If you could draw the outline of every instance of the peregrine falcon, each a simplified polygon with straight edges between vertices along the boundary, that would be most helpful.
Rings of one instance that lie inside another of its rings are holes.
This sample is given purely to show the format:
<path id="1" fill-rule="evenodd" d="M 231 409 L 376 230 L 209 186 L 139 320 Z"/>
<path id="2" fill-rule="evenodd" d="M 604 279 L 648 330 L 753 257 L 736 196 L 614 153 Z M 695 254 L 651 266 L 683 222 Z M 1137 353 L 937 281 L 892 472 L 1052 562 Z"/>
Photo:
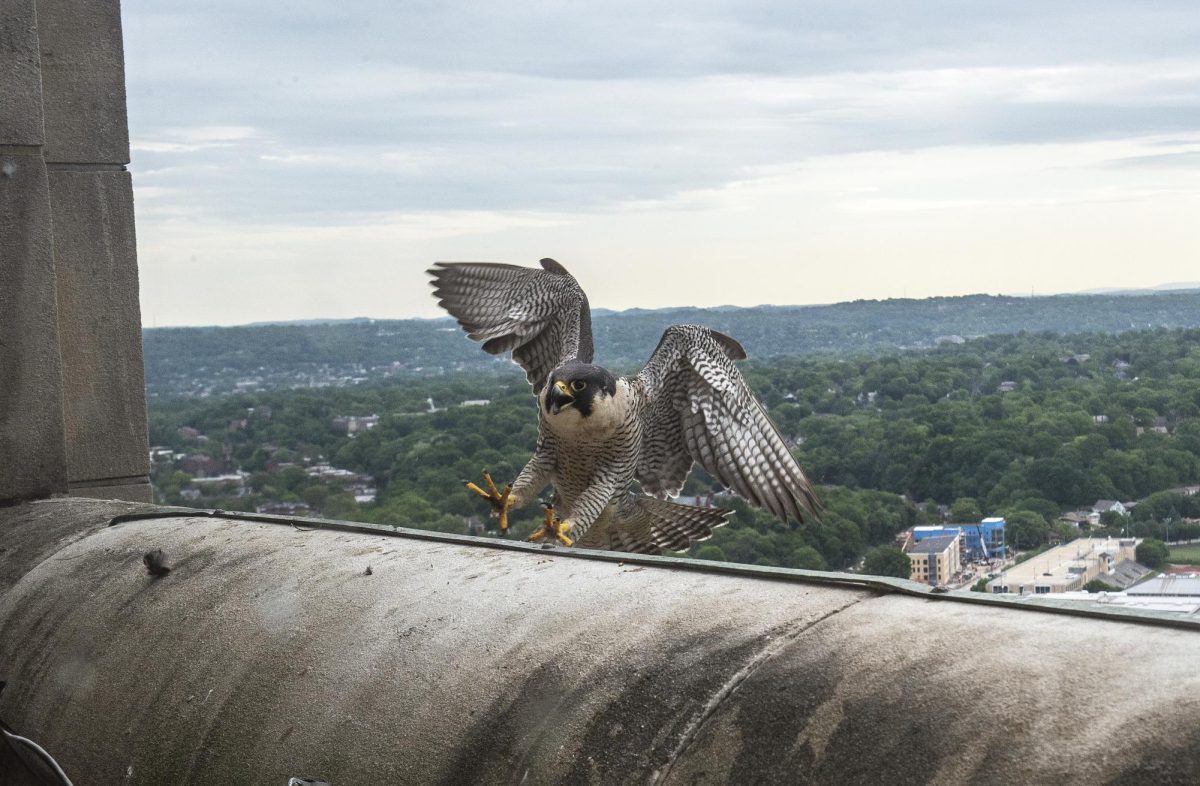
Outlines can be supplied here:
<path id="1" fill-rule="evenodd" d="M 733 362 L 747 357 L 739 342 L 715 330 L 689 325 L 669 326 L 643 369 L 635 375 L 618 377 L 594 363 L 590 308 L 582 288 L 563 266 L 551 259 L 541 259 L 541 270 L 502 264 L 438 262 L 428 271 L 439 303 L 488 354 L 510 353 L 538 394 L 539 433 L 535 452 L 513 483 L 500 490 L 485 471 L 486 489 L 468 482 L 468 488 L 488 500 L 499 515 L 501 532 L 507 531 L 507 512 L 531 502 L 550 483 L 555 489 L 554 508 L 547 506 L 544 525 L 530 539 L 550 536 L 566 545 L 647 553 L 684 549 L 724 523 L 731 511 L 678 504 L 666 498 L 678 496 L 694 461 L 728 488 L 786 521 L 789 515 L 801 521 L 814 515 L 819 505 L 810 484 Z M 630 490 L 635 479 L 645 494 Z"/>

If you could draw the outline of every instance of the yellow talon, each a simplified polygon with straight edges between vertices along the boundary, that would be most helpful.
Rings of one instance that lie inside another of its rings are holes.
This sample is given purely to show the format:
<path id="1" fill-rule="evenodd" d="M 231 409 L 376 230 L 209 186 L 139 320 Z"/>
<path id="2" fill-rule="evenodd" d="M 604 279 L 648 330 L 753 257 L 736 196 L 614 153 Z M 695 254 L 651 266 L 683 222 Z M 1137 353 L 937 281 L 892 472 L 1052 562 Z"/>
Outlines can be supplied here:
<path id="1" fill-rule="evenodd" d="M 512 503 L 510 497 L 512 489 L 512 484 L 507 484 L 502 492 L 498 489 L 489 472 L 483 471 L 483 477 L 487 490 L 469 481 L 464 482 L 467 489 L 475 493 L 489 502 L 499 517 L 498 527 L 501 535 L 507 534 L 508 526 L 508 511 Z"/>
<path id="2" fill-rule="evenodd" d="M 511 484 L 506 486 L 502 496 L 502 503 L 499 514 L 498 521 L 498 527 L 501 535 L 506 535 L 508 530 L 508 520 L 507 516 L 510 505 L 509 495 L 511 491 Z"/>
<path id="3" fill-rule="evenodd" d="M 553 507 L 548 505 L 544 509 L 545 520 L 542 527 L 529 536 L 528 540 L 534 542 L 539 541 L 551 534 L 558 541 L 567 546 L 573 545 L 573 540 L 567 536 L 567 532 L 571 529 L 572 525 L 568 520 L 560 520 L 555 518 Z"/>

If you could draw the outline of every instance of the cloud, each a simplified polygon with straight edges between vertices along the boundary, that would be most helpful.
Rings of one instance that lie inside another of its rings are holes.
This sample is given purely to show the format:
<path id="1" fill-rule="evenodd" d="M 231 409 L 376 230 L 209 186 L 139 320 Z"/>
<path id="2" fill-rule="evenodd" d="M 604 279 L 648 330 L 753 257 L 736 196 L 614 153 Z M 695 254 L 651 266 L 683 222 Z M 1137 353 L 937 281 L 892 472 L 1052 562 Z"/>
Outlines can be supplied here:
<path id="1" fill-rule="evenodd" d="M 168 311 L 177 324 L 249 320 L 219 317 L 223 313 L 282 319 L 302 314 L 395 316 L 436 314 L 421 273 L 435 259 L 487 259 L 531 264 L 543 255 L 557 256 L 585 281 L 594 304 L 611 308 L 836 301 L 936 293 L 1063 291 L 1106 285 L 1133 285 L 1185 279 L 1200 246 L 1191 218 L 1200 208 L 1200 186 L 1191 173 L 1131 167 L 1117 180 L 1104 173 L 1116 162 L 1137 159 L 1152 151 L 1171 156 L 1200 148 L 1200 136 L 1191 139 L 1154 137 L 1073 144 L 962 146 L 821 156 L 800 164 L 761 169 L 745 179 L 656 200 L 619 203 L 591 211 L 440 211 L 331 215 L 312 225 L 278 224 L 231 228 L 178 219 L 150 225 L 140 236 L 142 252 L 159 262 L 142 276 L 147 298 L 175 303 Z M 219 299 L 193 297 L 212 282 L 226 282 Z"/>
<path id="2" fill-rule="evenodd" d="M 1025 254 L 1035 240 L 1057 248 L 1092 248 L 1083 217 L 1123 226 L 1147 252 L 1174 261 L 1195 244 L 1166 221 L 1194 199 L 1195 141 L 1200 128 L 1200 19 L 1185 2 L 873 2 L 524 3 L 301 3 L 294 5 L 126 1 L 123 5 L 134 178 L 144 279 L 158 298 L 173 298 L 166 285 L 192 255 L 243 277 L 294 269 L 279 307 L 309 307 L 316 293 L 330 291 L 330 260 L 365 277 L 390 274 L 395 254 L 415 265 L 443 255 L 537 260 L 555 243 L 589 264 L 604 250 L 645 263 L 671 246 L 705 270 L 717 270 L 719 254 L 741 260 L 744 248 L 784 266 L 794 249 L 831 256 L 851 271 L 854 255 L 880 252 L 863 238 L 902 236 L 915 260 L 920 240 L 897 221 L 920 226 L 933 257 L 992 258 L 969 252 L 969 238 Z M 846 282 L 815 285 L 794 297 L 831 299 L 869 284 L 849 272 Z M 425 307 L 402 298 L 373 304 L 379 316 Z M 1010 217 L 1012 238 L 994 237 L 988 213 Z M 217 304 L 233 316 L 248 307 L 225 292 Z M 881 272 L 875 294 L 901 291 Z M 1000 278 L 985 264 L 979 288 Z M 680 296 L 703 302 L 702 292 L 674 289 Z M 1115 211 L 1122 205 L 1137 215 L 1124 223 Z M 1059 214 L 1057 236 L 1044 222 Z M 1163 219 L 1140 214 L 1153 204 Z"/>
<path id="3" fill-rule="evenodd" d="M 156 171 L 171 162 L 170 170 L 186 180 L 197 210 L 222 213 L 226 220 L 261 221 L 328 210 L 332 198 L 343 211 L 438 209 L 531 209 L 586 210 L 633 199 L 652 199 L 738 180 L 757 168 L 838 153 L 976 143 L 995 144 L 1142 134 L 1158 130 L 1151 108 L 1180 100 L 1186 110 L 1170 110 L 1177 121 L 1200 111 L 1199 61 L 1125 69 L 1101 66 L 1022 69 L 990 68 L 830 74 L 800 77 L 702 76 L 689 79 L 626 79 L 577 81 L 494 75 L 432 98 L 395 103 L 388 111 L 365 105 L 366 120 L 344 111 L 346 132 L 300 134 L 293 128 L 257 124 L 242 134 L 206 135 L 207 127 L 134 140 L 135 163 Z M 1087 123 L 1087 118 L 1128 108 L 1124 122 Z M 360 121 L 371 127 L 364 137 L 354 125 Z M 1095 84 L 1113 85 L 1108 92 L 1097 92 Z"/>

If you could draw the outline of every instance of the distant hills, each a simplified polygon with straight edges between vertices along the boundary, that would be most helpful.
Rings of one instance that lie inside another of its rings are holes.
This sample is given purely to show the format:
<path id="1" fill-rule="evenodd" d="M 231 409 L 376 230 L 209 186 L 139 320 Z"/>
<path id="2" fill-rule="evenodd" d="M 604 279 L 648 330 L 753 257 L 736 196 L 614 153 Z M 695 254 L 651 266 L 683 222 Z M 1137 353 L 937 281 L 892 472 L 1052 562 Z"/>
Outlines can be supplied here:
<path id="1" fill-rule="evenodd" d="M 366 317 L 355 317 L 351 318 L 321 318 L 273 321 L 251 322 L 243 327 L 259 327 L 273 325 L 293 325 L 306 326 L 339 324 L 358 323 L 369 323 L 375 321 L 370 318 Z"/>
<path id="2" fill-rule="evenodd" d="M 666 326 L 681 323 L 702 324 L 735 336 L 755 359 L 814 354 L 858 354 L 933 346 L 940 342 L 1000 333 L 1051 331 L 1059 334 L 1200 326 L 1200 288 L 1182 290 L 1117 293 L 1021 297 L 981 295 L 919 299 L 864 300 L 828 305 L 657 309 L 614 312 L 597 309 L 593 315 L 598 362 L 618 367 L 639 365 L 650 354 Z M 309 320 L 297 323 L 195 328 L 148 328 L 143 331 L 147 389 L 153 395 L 219 393 L 231 390 L 348 384 L 382 376 L 430 375 L 455 370 L 498 368 L 496 359 L 481 352 L 450 319 L 382 320 L 358 318 L 350 320 Z"/>
<path id="3" fill-rule="evenodd" d="M 1075 294 L 1103 294 L 1135 296 L 1168 292 L 1180 292 L 1184 293 L 1200 291 L 1200 282 L 1170 282 L 1150 288 L 1136 288 L 1132 289 L 1112 288 L 1103 288 L 1084 290 Z"/>

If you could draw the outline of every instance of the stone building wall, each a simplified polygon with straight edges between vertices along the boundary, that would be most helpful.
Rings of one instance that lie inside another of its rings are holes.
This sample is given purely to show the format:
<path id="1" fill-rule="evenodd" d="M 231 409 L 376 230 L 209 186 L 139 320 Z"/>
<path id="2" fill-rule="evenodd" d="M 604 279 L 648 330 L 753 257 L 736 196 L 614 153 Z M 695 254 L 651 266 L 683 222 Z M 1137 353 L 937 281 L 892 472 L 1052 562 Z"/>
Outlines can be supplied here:
<path id="1" fill-rule="evenodd" d="M 118 0 L 1 0 L 0 5 L 0 502 L 59 494 L 149 501 L 150 495 L 137 268 L 124 80 L 120 6 Z"/>

